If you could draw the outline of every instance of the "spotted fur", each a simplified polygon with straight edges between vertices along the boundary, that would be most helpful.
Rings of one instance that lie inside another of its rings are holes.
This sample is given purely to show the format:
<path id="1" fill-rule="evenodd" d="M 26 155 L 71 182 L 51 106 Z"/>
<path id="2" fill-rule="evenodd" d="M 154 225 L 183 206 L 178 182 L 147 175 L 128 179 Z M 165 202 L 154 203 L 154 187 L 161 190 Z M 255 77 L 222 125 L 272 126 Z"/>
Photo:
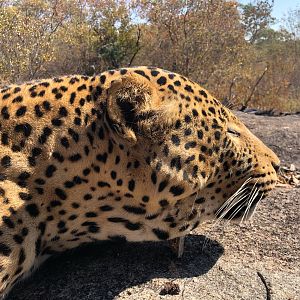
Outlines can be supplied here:
<path id="1" fill-rule="evenodd" d="M 4 296 L 16 281 L 30 272 L 42 261 L 53 253 L 76 247 L 84 243 L 98 240 L 119 239 L 131 241 L 166 240 L 185 235 L 205 220 L 216 218 L 216 213 L 226 200 L 238 190 L 247 179 L 249 188 L 255 184 L 261 194 L 265 194 L 274 187 L 277 179 L 276 171 L 280 162 L 275 154 L 253 135 L 231 112 L 199 85 L 180 75 L 156 68 L 138 67 L 105 72 L 95 77 L 69 76 L 10 86 L 1 90 L 0 95 L 1 148 L 0 161 L 0 295 Z"/>

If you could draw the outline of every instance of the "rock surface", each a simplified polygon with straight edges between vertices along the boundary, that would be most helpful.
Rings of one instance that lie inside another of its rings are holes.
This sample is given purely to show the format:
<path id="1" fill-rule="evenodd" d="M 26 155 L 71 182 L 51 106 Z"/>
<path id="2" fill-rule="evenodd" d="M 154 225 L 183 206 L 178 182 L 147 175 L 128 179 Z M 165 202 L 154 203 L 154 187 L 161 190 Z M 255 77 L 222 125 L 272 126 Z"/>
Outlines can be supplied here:
<path id="1" fill-rule="evenodd" d="M 67 300 L 124 299 L 168 299 L 172 300 L 181 299 L 226 300 L 230 299 L 255 300 L 300 300 L 300 188 L 288 187 L 275 189 L 270 196 L 261 203 L 252 221 L 241 225 L 224 223 L 208 224 L 196 230 L 186 238 L 186 246 L 183 258 L 179 259 L 175 258 L 166 243 L 156 243 L 122 244 L 103 242 L 64 253 L 47 261 L 32 277 L 16 286 L 8 298 L 10 300 L 38 300 L 63 299 Z M 298 170 L 300 166 L 300 116 L 268 117 L 237 113 L 247 126 L 278 154 L 284 165 L 294 164 Z"/>

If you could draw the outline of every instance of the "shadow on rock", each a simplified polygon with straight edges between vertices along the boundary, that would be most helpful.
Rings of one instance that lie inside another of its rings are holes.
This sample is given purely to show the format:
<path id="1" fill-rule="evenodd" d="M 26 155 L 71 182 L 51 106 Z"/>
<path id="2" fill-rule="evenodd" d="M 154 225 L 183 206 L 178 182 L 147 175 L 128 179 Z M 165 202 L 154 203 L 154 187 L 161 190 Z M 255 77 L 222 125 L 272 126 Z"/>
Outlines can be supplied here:
<path id="1" fill-rule="evenodd" d="M 127 288 L 147 282 L 153 278 L 186 278 L 203 275 L 212 268 L 225 250 L 218 242 L 199 235 L 190 235 L 186 237 L 184 256 L 178 260 L 165 242 L 128 243 L 100 242 L 65 252 L 55 257 L 50 258 L 33 276 L 17 285 L 6 300 L 46 300 L 63 299 L 67 300 L 86 299 L 112 299 Z"/>

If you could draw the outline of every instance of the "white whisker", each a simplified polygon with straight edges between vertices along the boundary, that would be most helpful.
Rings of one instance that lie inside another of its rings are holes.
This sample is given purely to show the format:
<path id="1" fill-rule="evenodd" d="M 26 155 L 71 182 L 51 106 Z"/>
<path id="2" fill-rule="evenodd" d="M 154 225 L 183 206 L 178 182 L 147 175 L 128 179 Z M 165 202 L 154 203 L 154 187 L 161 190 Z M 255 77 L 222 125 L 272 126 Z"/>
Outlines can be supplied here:
<path id="1" fill-rule="evenodd" d="M 238 207 L 232 212 L 228 219 L 228 223 L 229 222 L 237 215 L 235 214 L 238 214 L 241 208 L 244 207 L 246 201 L 245 201 L 241 203 L 240 203 Z"/>
<path id="2" fill-rule="evenodd" d="M 253 201 L 255 200 L 259 193 L 259 189 L 256 188 L 255 192 L 253 194 L 249 200 L 248 203 L 247 207 L 245 211 L 245 215 L 244 213 L 245 218 L 248 218 L 248 214 L 249 214 Z M 243 219 L 242 220 L 243 222 Z"/>
<path id="3" fill-rule="evenodd" d="M 257 209 L 258 206 L 260 202 L 263 197 L 264 193 L 263 192 L 260 198 L 254 208 L 252 214 L 249 219 L 250 221 L 252 217 Z"/>
<path id="4" fill-rule="evenodd" d="M 250 210 L 252 203 L 257 195 L 258 191 L 258 187 L 257 189 L 256 187 L 258 180 L 259 179 L 257 179 L 253 186 L 249 195 L 249 198 L 245 212 L 242 217 L 241 222 L 242 223 L 247 216 L 248 215 L 248 211 Z"/>
<path id="5" fill-rule="evenodd" d="M 250 176 L 241 186 L 230 198 L 225 201 L 221 207 L 217 210 L 216 215 L 217 215 L 229 205 L 242 193 L 246 190 L 246 186 L 252 178 Z"/>
<path id="6" fill-rule="evenodd" d="M 249 193 L 248 195 L 247 190 L 245 190 L 245 194 L 241 195 L 235 199 L 234 200 L 228 207 L 227 206 L 219 217 L 221 219 L 223 219 L 226 214 L 235 206 L 245 199 L 245 198 L 249 197 Z M 246 202 L 245 200 L 244 203 Z"/>
<path id="7" fill-rule="evenodd" d="M 227 199 L 219 208 L 215 213 L 217 217 L 217 218 L 212 225 L 211 227 L 210 225 L 210 230 L 212 230 L 221 222 L 224 217 L 231 209 L 237 205 L 239 206 L 231 213 L 229 221 L 224 224 L 226 225 L 222 228 L 225 229 L 230 220 L 237 214 L 241 207 L 243 207 L 247 201 L 247 200 L 251 194 L 252 193 L 249 193 L 248 183 L 252 180 L 252 177 L 249 177 L 249 178 L 245 180 L 238 190 Z M 209 240 L 205 237 L 202 248 L 203 249 L 206 247 Z"/>

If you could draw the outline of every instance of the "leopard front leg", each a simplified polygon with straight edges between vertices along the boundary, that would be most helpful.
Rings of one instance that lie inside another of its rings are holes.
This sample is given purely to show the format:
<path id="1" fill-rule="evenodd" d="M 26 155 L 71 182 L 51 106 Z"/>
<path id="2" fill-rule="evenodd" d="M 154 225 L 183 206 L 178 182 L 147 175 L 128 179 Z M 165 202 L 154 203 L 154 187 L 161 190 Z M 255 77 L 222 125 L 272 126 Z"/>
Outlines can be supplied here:
<path id="1" fill-rule="evenodd" d="M 19 198 L 20 188 L 13 183 L 6 181 L 0 183 L 0 299 L 4 299 L 13 285 L 21 278 L 30 273 L 33 268 L 36 261 L 37 253 L 37 247 L 39 247 L 40 242 L 39 238 L 40 234 L 36 218 L 32 218 L 28 212 L 33 206 L 29 203 Z"/>
<path id="2" fill-rule="evenodd" d="M 36 255 L 35 250 L 36 246 L 34 242 L 36 236 L 26 227 L 20 228 L 20 231 L 12 233 L 7 232 L 3 234 L 3 229 L 8 230 L 2 224 L 0 231 L 1 236 L 0 237 L 0 299 L 7 295 L 8 292 L 15 283 L 21 278 L 25 276 L 31 272 L 35 263 L 35 259 Z"/>

